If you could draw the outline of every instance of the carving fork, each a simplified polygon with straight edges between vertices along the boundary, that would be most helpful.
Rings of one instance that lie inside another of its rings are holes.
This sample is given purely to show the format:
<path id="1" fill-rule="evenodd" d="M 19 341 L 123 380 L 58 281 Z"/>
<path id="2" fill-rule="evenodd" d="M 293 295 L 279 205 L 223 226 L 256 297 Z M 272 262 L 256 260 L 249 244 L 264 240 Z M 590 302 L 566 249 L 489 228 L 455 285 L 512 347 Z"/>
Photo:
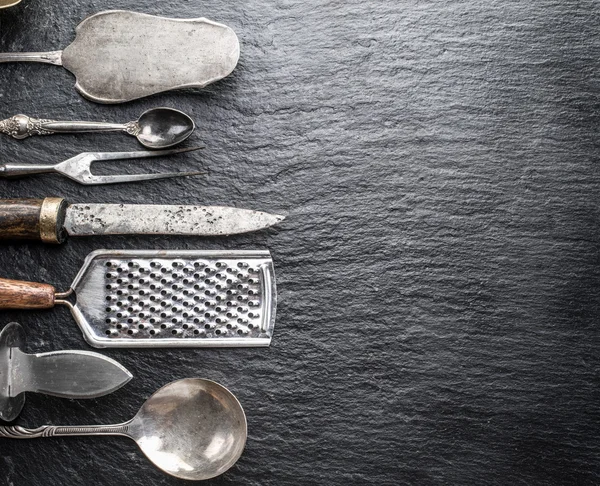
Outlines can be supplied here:
<path id="1" fill-rule="evenodd" d="M 34 174 L 49 173 L 58 173 L 85 185 L 100 185 L 178 177 L 199 175 L 204 173 L 199 171 L 146 174 L 116 175 L 95 175 L 91 173 L 91 164 L 97 161 L 122 160 L 166 156 L 198 150 L 205 147 L 194 147 L 190 148 L 152 151 L 118 152 L 86 152 L 56 164 L 6 164 L 0 165 L 0 177 L 11 178 Z"/>

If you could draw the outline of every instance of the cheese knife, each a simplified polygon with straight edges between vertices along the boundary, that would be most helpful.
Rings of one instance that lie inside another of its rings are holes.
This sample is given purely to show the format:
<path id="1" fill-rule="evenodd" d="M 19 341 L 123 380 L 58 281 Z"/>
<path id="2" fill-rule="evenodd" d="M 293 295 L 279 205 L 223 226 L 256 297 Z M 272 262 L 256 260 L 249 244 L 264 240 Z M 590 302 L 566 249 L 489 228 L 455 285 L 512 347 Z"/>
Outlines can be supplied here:
<path id="1" fill-rule="evenodd" d="M 132 375 L 116 361 L 94 352 L 82 351 L 61 351 L 33 354 L 24 353 L 20 348 L 25 344 L 25 334 L 23 328 L 16 322 L 7 325 L 0 333 L 0 419 L 11 422 L 18 416 L 25 403 L 25 392 L 35 392 L 67 398 L 95 398 L 109 394 L 123 386 L 132 379 Z"/>

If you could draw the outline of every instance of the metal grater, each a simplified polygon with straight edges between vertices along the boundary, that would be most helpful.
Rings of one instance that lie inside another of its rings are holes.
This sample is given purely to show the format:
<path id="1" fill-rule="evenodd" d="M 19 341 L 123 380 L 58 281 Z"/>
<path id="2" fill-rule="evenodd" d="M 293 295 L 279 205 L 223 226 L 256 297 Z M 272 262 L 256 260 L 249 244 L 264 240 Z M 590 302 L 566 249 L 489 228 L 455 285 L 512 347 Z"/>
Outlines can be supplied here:
<path id="1" fill-rule="evenodd" d="M 273 264 L 269 251 L 157 251 L 97 250 L 88 255 L 70 290 L 62 294 L 55 294 L 53 287 L 43 284 L 24 284 L 49 288 L 52 293 L 49 308 L 58 303 L 69 306 L 88 343 L 96 347 L 232 347 L 269 346 L 273 334 L 276 304 L 276 291 Z M 76 297 L 76 304 L 66 300 L 73 291 Z"/>
<path id="2" fill-rule="evenodd" d="M 72 286 L 77 296 L 77 304 L 71 308 L 88 342 L 97 347 L 178 346 L 269 346 L 272 337 L 275 315 L 276 297 L 273 263 L 268 251 L 108 251 L 102 250 L 90 253 Z"/>

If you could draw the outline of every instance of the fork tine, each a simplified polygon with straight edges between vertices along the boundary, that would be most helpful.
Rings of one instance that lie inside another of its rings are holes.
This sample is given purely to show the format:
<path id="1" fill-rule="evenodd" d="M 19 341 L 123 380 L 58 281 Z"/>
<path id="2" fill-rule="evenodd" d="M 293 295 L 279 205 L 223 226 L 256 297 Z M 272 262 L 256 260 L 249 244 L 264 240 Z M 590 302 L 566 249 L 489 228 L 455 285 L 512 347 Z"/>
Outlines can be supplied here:
<path id="1" fill-rule="evenodd" d="M 95 175 L 91 173 L 91 164 L 96 161 L 117 160 L 121 160 L 163 156 L 195 151 L 205 147 L 193 147 L 189 148 L 155 151 L 119 152 L 90 152 L 82 153 L 65 161 L 55 165 L 54 170 L 84 185 L 91 185 L 112 184 L 124 182 L 129 182 L 187 176 L 202 174 L 202 172 L 178 172 L 151 174 L 111 175 Z"/>
<path id="2" fill-rule="evenodd" d="M 199 146 L 197 147 L 184 148 L 167 150 L 151 151 L 118 152 L 91 152 L 84 154 L 91 156 L 93 161 L 114 160 L 121 160 L 143 158 L 147 158 L 165 156 L 189 152 L 204 149 L 204 146 Z"/>
<path id="3" fill-rule="evenodd" d="M 93 174 L 86 178 L 85 182 L 81 183 L 88 185 L 96 185 L 111 184 L 142 181 L 179 177 L 192 176 L 205 174 L 205 172 L 197 171 L 192 171 L 188 172 L 174 172 L 168 173 L 146 174 L 116 175 L 107 175 L 97 176 Z"/>

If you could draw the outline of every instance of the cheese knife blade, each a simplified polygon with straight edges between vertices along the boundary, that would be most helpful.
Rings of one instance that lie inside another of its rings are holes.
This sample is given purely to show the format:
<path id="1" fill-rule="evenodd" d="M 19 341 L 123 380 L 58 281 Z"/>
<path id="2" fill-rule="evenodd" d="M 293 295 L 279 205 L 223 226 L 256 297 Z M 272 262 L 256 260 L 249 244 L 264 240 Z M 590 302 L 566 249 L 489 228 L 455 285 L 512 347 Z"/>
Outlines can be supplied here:
<path id="1" fill-rule="evenodd" d="M 13 348 L 10 367 L 12 384 L 10 396 L 14 397 L 23 392 L 33 392 L 69 398 L 96 398 L 111 393 L 124 385 L 132 379 L 132 375 L 122 366 L 117 362 L 98 353 L 86 351 L 61 351 L 33 354 L 26 354 L 17 348 Z"/>
<path id="2" fill-rule="evenodd" d="M 2 420 L 10 421 L 17 417 L 24 404 L 26 392 L 34 392 L 68 398 L 94 398 L 106 395 L 120 388 L 132 379 L 132 375 L 119 363 L 98 353 L 86 351 L 61 351 L 33 354 L 24 353 L 21 349 L 25 342 L 25 334 L 23 328 L 16 322 L 7 325 L 0 333 L 0 416 Z"/>

